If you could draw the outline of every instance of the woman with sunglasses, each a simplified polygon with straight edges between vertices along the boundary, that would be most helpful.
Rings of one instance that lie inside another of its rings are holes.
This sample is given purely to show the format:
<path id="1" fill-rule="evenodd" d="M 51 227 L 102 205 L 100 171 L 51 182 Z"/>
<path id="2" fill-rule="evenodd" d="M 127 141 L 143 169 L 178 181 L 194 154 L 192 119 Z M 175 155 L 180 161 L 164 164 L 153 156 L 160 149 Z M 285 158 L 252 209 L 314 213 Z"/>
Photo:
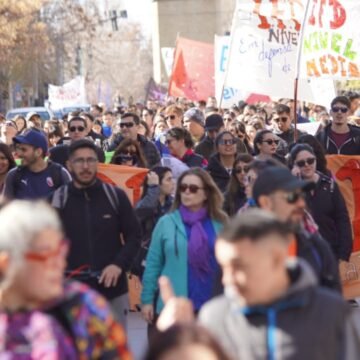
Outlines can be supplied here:
<path id="1" fill-rule="evenodd" d="M 290 158 L 293 165 L 292 171 L 294 175 L 300 176 L 302 179 L 314 182 L 316 185 L 314 189 L 306 194 L 306 201 L 309 209 L 318 227 L 320 233 L 329 243 L 335 255 L 339 261 L 348 261 L 352 250 L 352 232 L 349 215 L 347 209 L 344 199 L 334 179 L 316 171 L 316 157 L 313 149 L 308 144 L 300 144 L 293 147 L 290 154 Z"/>
<path id="2" fill-rule="evenodd" d="M 247 199 L 245 191 L 246 179 L 247 175 L 249 171 L 249 164 L 252 162 L 253 158 L 250 154 L 239 154 L 235 160 L 229 184 L 225 193 L 224 209 L 226 213 L 230 216 L 235 215 L 240 208 L 246 203 Z"/>
<path id="3" fill-rule="evenodd" d="M 233 170 L 233 166 L 236 156 L 236 138 L 228 131 L 222 131 L 215 139 L 215 146 L 216 152 L 210 157 L 208 166 L 207 170 L 222 193 L 225 193 L 227 187 L 230 180 L 230 176 Z"/>
<path id="4" fill-rule="evenodd" d="M 279 161 L 284 162 L 285 160 L 279 156 L 276 152 L 280 141 L 278 137 L 269 130 L 261 130 L 257 132 L 254 141 L 254 148 L 255 158 L 258 160 L 266 160 L 270 158 L 274 158 Z"/>
<path id="5" fill-rule="evenodd" d="M 214 285 L 218 276 L 219 270 L 214 254 L 214 245 L 216 237 L 228 216 L 222 211 L 223 197 L 219 190 L 208 173 L 200 168 L 194 168 L 186 171 L 179 177 L 172 210 L 158 221 L 152 236 L 150 248 L 146 260 L 146 266 L 143 278 L 143 286 L 141 298 L 142 302 L 142 312 L 145 319 L 148 323 L 152 324 L 163 307 L 162 299 L 157 299 L 155 310 L 154 304 L 158 287 L 158 279 L 162 274 L 169 278 L 177 296 L 181 296 L 191 299 L 196 313 L 204 303 L 212 297 Z"/>
<path id="6" fill-rule="evenodd" d="M 143 168 L 147 168 L 147 163 L 145 157 L 141 148 L 138 142 L 129 138 L 124 139 L 116 149 L 110 162 L 112 164 L 132 166 Z"/>

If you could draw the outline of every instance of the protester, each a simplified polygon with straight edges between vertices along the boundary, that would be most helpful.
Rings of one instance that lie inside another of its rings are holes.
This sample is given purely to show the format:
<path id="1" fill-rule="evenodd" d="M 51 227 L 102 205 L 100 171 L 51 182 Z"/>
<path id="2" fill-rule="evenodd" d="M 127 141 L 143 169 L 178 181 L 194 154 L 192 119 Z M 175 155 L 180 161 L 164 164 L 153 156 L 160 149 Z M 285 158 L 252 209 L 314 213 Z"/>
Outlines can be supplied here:
<path id="1" fill-rule="evenodd" d="M 47 140 L 43 134 L 37 130 L 27 130 L 23 135 L 19 135 L 14 138 L 14 143 L 16 147 L 16 153 L 21 162 L 21 166 L 14 168 L 8 172 L 5 182 L 4 195 L 7 200 L 15 199 L 33 199 L 46 198 L 59 187 L 69 182 L 71 178 L 68 172 L 60 165 L 45 159 L 47 154 L 48 147 Z"/>
<path id="2" fill-rule="evenodd" d="M 168 130 L 166 134 L 166 139 L 165 143 L 169 150 L 171 155 L 179 159 L 189 167 L 203 167 L 203 168 L 207 166 L 207 161 L 200 155 L 195 153 L 192 149 L 194 143 L 189 132 L 186 129 L 175 127 Z"/>
<path id="3" fill-rule="evenodd" d="M 64 284 L 63 276 L 68 248 L 68 243 L 64 240 L 60 222 L 52 208 L 43 202 L 14 201 L 0 210 L 0 270 L 1 274 L 0 289 L 2 295 L 0 309 L 0 357 L 10 359 L 111 359 L 127 359 L 131 356 L 126 345 L 126 339 L 123 329 L 116 323 L 107 303 L 102 297 L 84 285 L 74 282 Z"/>
<path id="4" fill-rule="evenodd" d="M 18 135 L 21 135 L 23 131 L 25 131 L 27 128 L 27 123 L 25 118 L 21 115 L 16 115 L 13 120 L 16 124 L 17 129 L 18 131 Z"/>
<path id="5" fill-rule="evenodd" d="M 48 141 L 49 147 L 50 148 L 57 146 L 58 142 L 64 137 L 64 134 L 61 126 L 60 123 L 58 124 L 53 124 L 53 125 L 49 127 L 48 137 Z"/>
<path id="6" fill-rule="evenodd" d="M 260 130 L 256 135 L 254 139 L 254 148 L 255 158 L 259 160 L 266 160 L 270 158 L 274 158 L 277 160 L 285 161 L 276 154 L 277 148 L 280 142 L 279 138 L 275 135 L 269 130 Z"/>
<path id="7" fill-rule="evenodd" d="M 139 134 L 143 136 L 148 140 L 151 140 L 151 131 L 146 121 L 141 120 L 139 126 L 138 130 L 138 134 Z"/>
<path id="8" fill-rule="evenodd" d="M 241 154 L 236 157 L 234 162 L 230 180 L 225 193 L 224 210 L 229 216 L 235 215 L 242 206 L 244 206 L 247 201 L 247 198 L 245 190 L 246 182 L 246 178 L 250 168 L 249 166 L 253 159 L 250 154 Z"/>
<path id="9" fill-rule="evenodd" d="M 296 233 L 296 251 L 297 256 L 304 259 L 309 263 L 316 275 L 320 285 L 335 290 L 340 291 L 340 283 L 337 263 L 335 258 L 329 245 L 316 231 L 310 232 L 305 228 L 304 223 L 306 206 L 305 199 L 305 193 L 313 189 L 315 185 L 312 182 L 299 179 L 291 174 L 290 170 L 284 167 L 270 167 L 260 172 L 253 186 L 252 193 L 254 201 L 260 208 L 274 213 L 281 221 L 294 224 L 298 226 L 298 230 Z"/>
<path id="10" fill-rule="evenodd" d="M 299 176 L 303 179 L 317 184 L 312 191 L 306 193 L 306 203 L 319 229 L 320 233 L 323 237 L 330 245 L 337 260 L 342 261 L 348 261 L 353 247 L 351 224 L 348 211 L 343 197 L 334 179 L 316 171 L 316 159 L 314 151 L 309 145 L 303 144 L 299 144 L 292 149 L 290 155 L 293 165 L 292 174 Z"/>
<path id="11" fill-rule="evenodd" d="M 69 138 L 69 144 L 63 142 L 62 144 L 52 147 L 49 151 L 49 159 L 67 168 L 67 162 L 69 158 L 69 149 L 71 144 L 76 141 L 81 139 L 85 139 L 88 135 L 87 124 L 86 120 L 84 118 L 77 116 L 73 116 L 68 122 Z M 97 156 L 100 162 L 105 163 L 105 155 L 103 150 L 98 146 L 96 147 Z"/>
<path id="12" fill-rule="evenodd" d="M 170 129 L 176 127 L 182 127 L 183 115 L 183 109 L 180 107 L 176 105 L 169 105 L 165 110 L 165 120 L 167 124 Z"/>
<path id="13" fill-rule="evenodd" d="M 236 138 L 228 131 L 223 131 L 216 137 L 215 141 L 215 145 L 217 152 L 210 157 L 208 166 L 207 170 L 222 193 L 225 193 L 227 187 L 230 180 L 230 177 L 233 170 L 233 166 L 236 156 Z"/>
<path id="14" fill-rule="evenodd" d="M 102 124 L 102 131 L 101 134 L 108 138 L 110 137 L 112 133 L 112 129 L 114 121 L 114 114 L 110 111 L 105 111 L 103 115 L 102 116 L 102 123 L 100 121 L 100 124 Z"/>
<path id="15" fill-rule="evenodd" d="M 344 96 L 338 96 L 333 99 L 331 103 L 331 109 L 330 113 L 332 117 L 332 122 L 316 135 L 317 138 L 324 148 L 327 154 L 360 155 L 360 130 L 358 127 L 350 125 L 347 122 L 351 107 L 350 100 Z"/>
<path id="16" fill-rule="evenodd" d="M 205 359 L 208 360 L 231 360 L 213 336 L 204 328 L 194 324 L 189 324 L 187 325 L 175 325 L 164 332 L 159 333 L 156 337 L 153 338 L 145 355 L 144 360 L 170 360 L 174 359 L 193 360 Z"/>
<path id="17" fill-rule="evenodd" d="M 230 130 L 229 130 L 233 135 L 238 137 L 241 142 L 245 145 L 246 153 L 253 154 L 253 139 L 251 140 L 249 136 L 246 132 L 246 128 L 244 123 L 238 121 L 234 121 L 230 126 Z"/>
<path id="18" fill-rule="evenodd" d="M 140 227 L 128 198 L 124 191 L 111 185 L 102 183 L 97 177 L 97 164 L 96 147 L 91 141 L 84 139 L 75 142 L 70 146 L 68 166 L 73 178 L 72 182 L 56 191 L 52 198 L 52 205 L 58 209 L 66 235 L 70 240 L 71 247 L 69 252 L 67 269 L 69 273 L 82 280 L 97 290 L 110 301 L 117 319 L 126 330 L 126 317 L 128 309 L 128 293 L 126 273 L 140 245 L 141 233 Z M 122 241 L 119 240 L 122 233 Z"/>
<path id="19" fill-rule="evenodd" d="M 98 147 L 102 148 L 106 138 L 103 134 L 96 133 L 93 129 L 94 124 L 96 119 L 97 120 L 101 120 L 101 116 L 98 118 L 94 117 L 91 113 L 85 112 L 74 112 L 76 113 L 71 113 L 68 119 L 68 124 L 73 117 L 80 117 L 86 120 L 86 136 L 84 137 L 87 137 L 91 139 L 96 143 Z M 83 138 L 84 136 L 80 137 Z"/>
<path id="20" fill-rule="evenodd" d="M 214 255 L 214 241 L 227 217 L 225 213 L 220 210 L 223 202 L 223 197 L 208 173 L 199 168 L 194 168 L 183 173 L 178 180 L 174 203 L 171 212 L 163 216 L 156 225 L 151 241 L 150 247 L 146 262 L 141 299 L 143 316 L 148 323 L 152 323 L 163 307 L 162 301 L 158 299 L 154 310 L 158 278 L 162 275 L 168 276 L 173 284 L 176 294 L 187 297 L 193 302 L 195 311 L 199 310 L 203 303 L 211 298 L 215 279 L 218 272 L 218 267 Z"/>
<path id="21" fill-rule="evenodd" d="M 16 164 L 13 156 L 9 147 L 5 144 L 0 143 L 0 194 L 2 194 L 4 189 L 6 176 L 10 170 L 16 167 Z"/>
<path id="22" fill-rule="evenodd" d="M 215 143 L 215 138 L 220 132 L 224 130 L 224 122 L 222 118 L 219 114 L 214 114 L 206 117 L 205 124 L 206 135 L 204 139 L 195 147 L 195 152 L 203 157 L 207 160 L 209 160 L 210 156 L 216 152 Z"/>
<path id="23" fill-rule="evenodd" d="M 39 114 L 35 112 L 28 112 L 26 116 L 27 127 L 30 128 L 34 128 L 40 131 L 42 131 L 42 120 Z"/>
<path id="24" fill-rule="evenodd" d="M 118 123 L 120 127 L 120 134 L 116 135 L 109 144 L 107 151 L 112 151 L 116 149 L 124 139 L 130 138 L 131 139 L 138 142 L 145 156 L 147 163 L 148 167 L 150 168 L 159 164 L 160 160 L 159 152 L 154 144 L 143 136 L 138 134 L 138 128 L 140 123 L 140 119 L 138 115 L 134 113 L 126 113 L 121 115 L 121 119 Z"/>
<path id="25" fill-rule="evenodd" d="M 110 161 L 112 164 L 123 165 L 145 168 L 147 167 L 147 163 L 143 152 L 138 142 L 129 138 L 122 141 L 115 151 Z"/>
<path id="26" fill-rule="evenodd" d="M 195 146 L 200 143 L 203 139 L 205 135 L 205 130 L 204 128 L 205 124 L 205 120 L 204 115 L 202 111 L 194 107 L 186 111 L 184 115 L 184 128 L 189 131 L 194 141 L 195 145 Z"/>
<path id="27" fill-rule="evenodd" d="M 13 140 L 16 136 L 18 134 L 18 130 L 17 126 L 15 122 L 10 120 L 7 120 L 1 127 L 1 142 L 11 147 L 13 146 Z"/>

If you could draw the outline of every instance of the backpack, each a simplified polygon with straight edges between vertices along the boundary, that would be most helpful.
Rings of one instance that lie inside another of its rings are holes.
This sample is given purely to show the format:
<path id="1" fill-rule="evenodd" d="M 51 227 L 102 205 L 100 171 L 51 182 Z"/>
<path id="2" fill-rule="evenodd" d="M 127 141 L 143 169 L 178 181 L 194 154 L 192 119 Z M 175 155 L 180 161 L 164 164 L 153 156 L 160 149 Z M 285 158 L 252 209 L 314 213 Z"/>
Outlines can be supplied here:
<path id="1" fill-rule="evenodd" d="M 68 198 L 68 192 L 69 188 L 68 184 L 66 184 L 55 191 L 52 199 L 51 204 L 54 208 L 62 210 L 66 205 Z M 107 198 L 116 214 L 119 215 L 119 208 L 120 202 L 115 187 L 107 183 L 102 182 L 102 186 Z"/>
<path id="2" fill-rule="evenodd" d="M 48 168 L 50 172 L 50 176 L 52 180 L 54 185 L 54 189 L 56 189 L 60 187 L 63 183 L 63 179 L 62 172 L 63 167 L 61 165 L 51 161 L 48 161 Z M 15 192 L 16 192 L 21 183 L 21 181 L 23 178 L 26 167 L 19 165 L 16 169 L 13 179 L 14 188 Z"/>

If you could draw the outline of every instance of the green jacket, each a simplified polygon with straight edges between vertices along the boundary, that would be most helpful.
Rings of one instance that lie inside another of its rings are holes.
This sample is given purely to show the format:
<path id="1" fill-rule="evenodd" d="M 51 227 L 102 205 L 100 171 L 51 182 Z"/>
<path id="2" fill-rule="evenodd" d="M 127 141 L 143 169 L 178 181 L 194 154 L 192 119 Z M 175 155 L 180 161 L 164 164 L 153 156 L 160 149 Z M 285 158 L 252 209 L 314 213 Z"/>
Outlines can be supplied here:
<path id="1" fill-rule="evenodd" d="M 187 248 L 188 240 L 184 223 L 181 218 L 180 212 L 177 210 L 161 217 L 156 226 L 153 233 L 149 250 L 146 260 L 145 270 L 142 282 L 143 286 L 141 297 L 142 304 L 153 304 L 158 287 L 158 280 L 161 275 L 167 276 L 170 280 L 176 296 L 188 297 L 188 257 Z M 215 232 L 217 235 L 223 226 L 220 222 L 212 220 Z M 159 296 L 156 308 L 156 313 L 159 313 L 163 307 L 163 303 Z"/>

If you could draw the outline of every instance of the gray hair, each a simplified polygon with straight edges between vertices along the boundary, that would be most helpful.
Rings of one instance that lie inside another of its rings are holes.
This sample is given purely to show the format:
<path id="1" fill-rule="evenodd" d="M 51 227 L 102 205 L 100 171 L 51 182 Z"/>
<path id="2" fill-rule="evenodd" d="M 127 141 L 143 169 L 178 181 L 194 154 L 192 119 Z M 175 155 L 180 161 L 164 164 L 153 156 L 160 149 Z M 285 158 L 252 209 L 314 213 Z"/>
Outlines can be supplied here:
<path id="1" fill-rule="evenodd" d="M 4 288 L 10 284 L 13 277 L 21 266 L 24 260 L 24 253 L 29 249 L 34 238 L 45 229 L 52 229 L 62 231 L 60 221 L 55 210 L 46 203 L 42 201 L 37 201 L 33 202 L 22 200 L 14 200 L 0 210 L 0 252 L 3 251 L 9 254 L 10 258 L 9 270 L 4 275 L 0 284 L 0 288 Z"/>

